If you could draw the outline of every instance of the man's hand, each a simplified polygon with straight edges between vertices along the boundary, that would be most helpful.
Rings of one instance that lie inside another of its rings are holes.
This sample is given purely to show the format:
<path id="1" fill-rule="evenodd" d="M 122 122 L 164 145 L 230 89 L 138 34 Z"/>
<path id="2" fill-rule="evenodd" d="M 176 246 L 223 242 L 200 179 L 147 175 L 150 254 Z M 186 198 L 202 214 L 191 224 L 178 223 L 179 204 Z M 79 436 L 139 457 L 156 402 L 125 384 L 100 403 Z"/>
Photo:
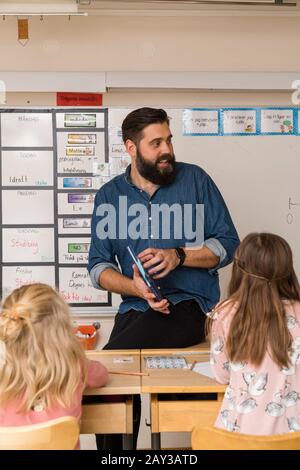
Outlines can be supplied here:
<path id="1" fill-rule="evenodd" d="M 169 304 L 168 300 L 164 299 L 160 301 L 157 301 L 155 296 L 148 287 L 145 283 L 140 274 L 136 265 L 134 263 L 133 268 L 133 281 L 138 293 L 140 297 L 144 298 L 152 309 L 160 312 L 164 314 L 169 314 L 170 312 L 169 307 L 168 309 Z"/>
<path id="2" fill-rule="evenodd" d="M 147 248 L 138 255 L 138 257 L 141 261 L 145 269 L 147 269 L 149 274 L 155 279 L 159 279 L 164 277 L 167 275 L 179 265 L 180 261 L 176 253 L 175 249 L 165 249 Z"/>

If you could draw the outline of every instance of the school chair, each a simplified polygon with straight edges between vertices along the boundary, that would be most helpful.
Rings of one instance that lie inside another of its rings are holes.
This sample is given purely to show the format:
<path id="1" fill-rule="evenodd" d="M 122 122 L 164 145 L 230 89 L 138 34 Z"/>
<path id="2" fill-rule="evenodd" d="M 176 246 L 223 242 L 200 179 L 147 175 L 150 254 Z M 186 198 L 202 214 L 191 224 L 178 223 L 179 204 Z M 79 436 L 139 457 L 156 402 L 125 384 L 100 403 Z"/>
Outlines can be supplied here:
<path id="1" fill-rule="evenodd" d="M 22 426 L 10 426 L 0 427 L 0 450 L 72 450 L 74 449 L 79 438 L 79 425 L 77 420 L 75 417 L 67 416 L 37 424 Z"/>
<path id="2" fill-rule="evenodd" d="M 263 435 L 250 435 L 227 431 L 217 428 L 208 426 L 204 427 L 196 426 L 192 432 L 192 449 L 195 450 L 300 450 L 300 431 L 279 435 L 261 436 Z"/>

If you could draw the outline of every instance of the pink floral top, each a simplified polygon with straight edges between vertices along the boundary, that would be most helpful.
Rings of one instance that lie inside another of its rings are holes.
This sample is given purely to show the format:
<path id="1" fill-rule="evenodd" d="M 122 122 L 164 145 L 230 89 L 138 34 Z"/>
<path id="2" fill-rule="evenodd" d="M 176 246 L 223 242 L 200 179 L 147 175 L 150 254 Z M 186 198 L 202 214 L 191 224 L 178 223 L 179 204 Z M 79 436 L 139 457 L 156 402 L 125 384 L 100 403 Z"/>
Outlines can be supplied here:
<path id="1" fill-rule="evenodd" d="M 228 385 L 215 426 L 227 430 L 248 434 L 263 435 L 282 434 L 300 430 L 300 302 L 283 301 L 286 309 L 287 319 L 287 324 L 293 339 L 292 350 L 290 354 L 291 364 L 290 368 L 279 368 L 267 352 L 259 368 L 249 363 L 231 363 L 227 356 L 225 347 L 226 339 L 231 321 L 237 308 L 225 306 L 221 311 L 215 314 L 212 329 L 211 352 L 211 366 L 217 381 Z"/>

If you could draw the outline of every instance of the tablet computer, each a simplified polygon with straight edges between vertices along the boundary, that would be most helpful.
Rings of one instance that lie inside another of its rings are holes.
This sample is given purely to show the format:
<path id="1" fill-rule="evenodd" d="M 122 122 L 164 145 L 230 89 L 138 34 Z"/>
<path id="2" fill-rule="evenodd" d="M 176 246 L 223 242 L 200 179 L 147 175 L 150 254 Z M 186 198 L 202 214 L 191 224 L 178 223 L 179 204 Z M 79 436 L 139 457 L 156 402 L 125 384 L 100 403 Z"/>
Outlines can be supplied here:
<path id="1" fill-rule="evenodd" d="M 163 297 L 157 285 L 153 279 L 147 272 L 143 266 L 141 262 L 133 251 L 128 245 L 127 248 L 134 262 L 138 269 L 140 274 L 142 277 L 144 281 L 151 291 L 155 296 L 157 301 L 159 301 L 163 300 Z"/>

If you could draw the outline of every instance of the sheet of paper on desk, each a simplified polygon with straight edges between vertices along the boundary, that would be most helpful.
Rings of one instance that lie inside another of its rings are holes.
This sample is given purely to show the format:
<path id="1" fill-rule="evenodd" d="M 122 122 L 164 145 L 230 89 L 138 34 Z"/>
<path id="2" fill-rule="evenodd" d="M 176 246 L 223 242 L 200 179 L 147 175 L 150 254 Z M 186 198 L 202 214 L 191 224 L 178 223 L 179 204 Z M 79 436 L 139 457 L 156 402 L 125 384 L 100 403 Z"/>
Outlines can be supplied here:
<path id="1" fill-rule="evenodd" d="M 126 357 L 118 357 L 113 359 L 113 363 L 119 363 L 117 364 L 126 363 L 133 363 L 133 357 L 129 357 L 130 356 Z"/>
<path id="2" fill-rule="evenodd" d="M 195 372 L 205 376 L 209 377 L 213 379 L 215 378 L 211 369 L 210 363 L 208 362 L 197 362 L 193 368 L 193 372 Z"/>
<path id="3" fill-rule="evenodd" d="M 183 368 L 187 368 L 187 363 L 184 357 L 180 357 L 158 356 L 147 356 L 149 357 L 145 357 L 146 365 L 147 369 L 166 369 Z"/>

